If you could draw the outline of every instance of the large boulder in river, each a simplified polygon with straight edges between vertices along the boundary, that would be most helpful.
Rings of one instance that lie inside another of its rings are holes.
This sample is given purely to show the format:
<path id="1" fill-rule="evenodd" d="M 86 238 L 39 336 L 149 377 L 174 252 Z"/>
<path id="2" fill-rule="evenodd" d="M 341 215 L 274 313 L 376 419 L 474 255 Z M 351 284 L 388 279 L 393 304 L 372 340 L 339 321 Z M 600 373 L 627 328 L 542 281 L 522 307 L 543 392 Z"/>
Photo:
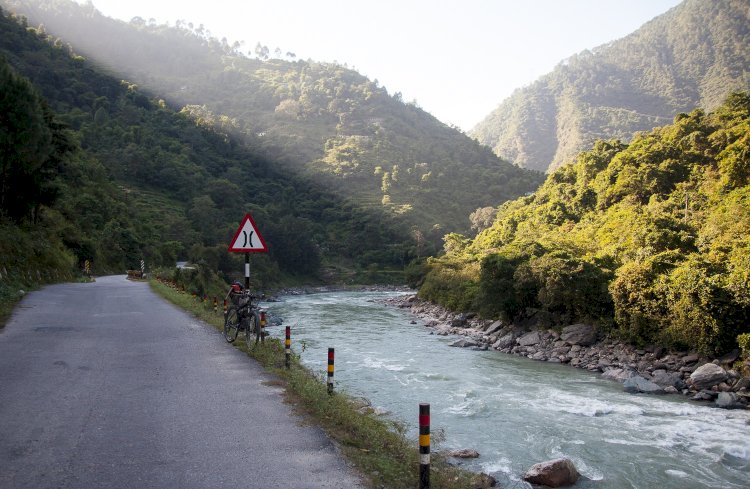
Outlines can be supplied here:
<path id="1" fill-rule="evenodd" d="M 490 324 L 485 333 L 485 334 L 490 335 L 497 333 L 501 330 L 506 327 L 504 323 L 502 321 L 498 320 Z"/>
<path id="2" fill-rule="evenodd" d="M 481 455 L 476 450 L 472 449 L 461 449 L 457 450 L 448 451 L 447 455 L 448 457 L 468 459 L 466 458 L 477 458 Z"/>
<path id="3" fill-rule="evenodd" d="M 709 388 L 727 380 L 728 376 L 726 371 L 721 367 L 712 363 L 707 363 L 697 368 L 690 376 L 694 389 L 699 390 Z"/>
<path id="4" fill-rule="evenodd" d="M 465 313 L 461 313 L 452 319 L 450 324 L 452 327 L 459 328 L 464 328 L 467 326 L 468 318 L 466 314 Z"/>
<path id="5" fill-rule="evenodd" d="M 524 346 L 530 346 L 538 344 L 541 340 L 541 337 L 539 331 L 533 331 L 528 333 L 527 333 L 520 337 L 516 340 L 519 345 Z"/>
<path id="6" fill-rule="evenodd" d="M 626 380 L 623 384 L 624 392 L 633 393 L 661 394 L 665 393 L 664 389 L 660 386 L 640 376 L 636 375 Z"/>
<path id="7" fill-rule="evenodd" d="M 669 387 L 673 387 L 679 390 L 684 387 L 684 383 L 682 379 L 682 375 L 678 372 L 669 372 L 665 370 L 655 370 L 651 375 L 651 380 L 658 385 L 665 388 Z"/>
<path id="8" fill-rule="evenodd" d="M 572 345 L 590 346 L 596 342 L 597 336 L 597 331 L 593 326 L 580 323 L 565 327 L 563 330 L 560 339 Z"/>
<path id="9" fill-rule="evenodd" d="M 535 464 L 524 474 L 523 479 L 527 482 L 537 485 L 541 485 L 554 488 L 572 485 L 576 483 L 580 475 L 573 463 L 570 459 L 562 458 Z"/>
<path id="10" fill-rule="evenodd" d="M 516 336 L 512 333 L 508 333 L 497 340 L 492 346 L 494 348 L 499 350 L 502 349 L 509 348 L 515 344 Z"/>
<path id="11" fill-rule="evenodd" d="M 462 338 L 455 341 L 448 346 L 466 348 L 479 346 L 479 343 L 475 340 L 468 338 Z"/>
<path id="12" fill-rule="evenodd" d="M 739 397 L 734 393 L 728 392 L 719 393 L 715 402 L 716 407 L 727 409 L 744 409 L 747 407 L 739 401 Z"/>
<path id="13" fill-rule="evenodd" d="M 637 374 L 634 371 L 626 369 L 618 368 L 609 368 L 602 374 L 602 378 L 619 382 L 623 382 Z"/>

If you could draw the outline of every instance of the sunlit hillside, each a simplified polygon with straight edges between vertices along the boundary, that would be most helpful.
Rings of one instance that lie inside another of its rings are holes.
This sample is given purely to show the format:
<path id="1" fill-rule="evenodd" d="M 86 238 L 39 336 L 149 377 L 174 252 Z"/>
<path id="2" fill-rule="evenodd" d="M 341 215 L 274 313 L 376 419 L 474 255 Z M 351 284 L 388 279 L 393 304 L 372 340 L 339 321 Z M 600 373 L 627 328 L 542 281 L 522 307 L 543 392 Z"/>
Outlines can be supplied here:
<path id="1" fill-rule="evenodd" d="M 616 140 L 596 142 L 592 148 L 576 157 L 575 162 L 550 174 L 541 188 L 533 195 L 502 205 L 495 222 L 473 240 L 456 234 L 446 236 L 444 256 L 432 260 L 420 295 L 456 309 L 481 311 L 485 316 L 536 322 L 542 327 L 592 320 L 605 331 L 639 344 L 656 343 L 699 350 L 709 354 L 721 354 L 736 347 L 739 333 L 749 333 L 750 298 L 750 95 L 735 93 L 712 114 L 699 110 L 678 114 L 672 124 L 636 135 L 629 145 Z"/>
<path id="2" fill-rule="evenodd" d="M 746 0 L 688 0 L 651 21 L 625 38 L 582 52 L 563 61 L 551 72 L 530 85 L 515 91 L 469 133 L 498 154 L 522 167 L 543 171 L 554 170 L 599 139 L 615 138 L 629 140 L 634 132 L 645 130 L 668 123 L 676 113 L 700 107 L 710 110 L 716 108 L 731 91 L 750 89 L 750 3 Z"/>

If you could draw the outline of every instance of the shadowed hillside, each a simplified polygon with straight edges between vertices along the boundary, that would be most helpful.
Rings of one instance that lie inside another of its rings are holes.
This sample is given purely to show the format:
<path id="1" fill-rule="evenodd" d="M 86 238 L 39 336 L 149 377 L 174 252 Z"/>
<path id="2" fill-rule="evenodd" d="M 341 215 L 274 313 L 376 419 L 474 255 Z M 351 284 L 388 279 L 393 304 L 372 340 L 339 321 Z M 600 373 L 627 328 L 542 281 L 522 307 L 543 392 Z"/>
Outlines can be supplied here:
<path id="1" fill-rule="evenodd" d="M 359 205 L 380 210 L 435 243 L 445 231 L 466 231 L 469 227 L 468 215 L 476 209 L 514 198 L 534 189 L 541 181 L 539 176 L 498 159 L 492 152 L 414 105 L 403 103 L 399 93 L 389 94 L 384 87 L 341 65 L 295 60 L 290 53 L 282 59 L 268 59 L 268 49 L 259 45 L 253 58 L 242 53 L 240 44 L 216 39 L 201 26 L 182 21 L 173 26 L 160 25 L 137 18 L 125 23 L 104 17 L 90 5 L 81 6 L 66 0 L 46 1 L 4 1 L 8 8 L 29 17 L 31 25 L 43 24 L 45 29 L 89 58 L 161 97 L 203 124 L 225 126 L 277 162 L 354 200 Z"/>

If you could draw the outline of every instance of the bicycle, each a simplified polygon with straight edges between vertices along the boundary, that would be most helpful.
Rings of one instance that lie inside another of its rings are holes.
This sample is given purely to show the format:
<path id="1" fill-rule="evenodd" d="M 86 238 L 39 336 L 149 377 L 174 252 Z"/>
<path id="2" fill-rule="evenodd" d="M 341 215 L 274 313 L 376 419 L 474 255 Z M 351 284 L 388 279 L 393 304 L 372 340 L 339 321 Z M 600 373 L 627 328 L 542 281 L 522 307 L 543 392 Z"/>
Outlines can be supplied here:
<path id="1" fill-rule="evenodd" d="M 257 300 L 261 297 L 251 295 L 249 290 L 243 290 L 242 284 L 237 283 L 233 283 L 226 297 L 231 303 L 228 307 L 225 316 L 223 334 L 227 342 L 232 343 L 237 339 L 240 330 L 244 330 L 248 348 L 254 346 L 253 345 L 264 341 L 262 332 L 261 323 L 264 319 L 264 312 L 257 306 Z"/>

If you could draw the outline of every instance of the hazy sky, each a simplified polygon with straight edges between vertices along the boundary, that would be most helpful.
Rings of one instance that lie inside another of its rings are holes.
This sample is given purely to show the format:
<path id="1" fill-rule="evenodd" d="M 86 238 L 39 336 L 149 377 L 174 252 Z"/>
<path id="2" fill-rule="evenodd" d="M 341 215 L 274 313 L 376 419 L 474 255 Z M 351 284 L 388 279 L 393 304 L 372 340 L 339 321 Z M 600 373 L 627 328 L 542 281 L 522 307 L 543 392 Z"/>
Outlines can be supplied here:
<path id="1" fill-rule="evenodd" d="M 93 4 L 105 15 L 127 21 L 136 16 L 172 24 L 178 19 L 203 25 L 216 37 L 245 42 L 243 51 L 252 50 L 258 41 L 268 46 L 272 54 L 276 47 L 296 54 L 298 58 L 345 63 L 371 79 L 376 79 L 392 93 L 401 92 L 405 101 L 413 101 L 442 121 L 469 130 L 517 88 L 527 85 L 554 68 L 557 63 L 571 55 L 625 36 L 649 20 L 678 4 L 679 0 L 383 0 L 365 2 L 358 0 L 178 0 L 93 0 Z"/>

